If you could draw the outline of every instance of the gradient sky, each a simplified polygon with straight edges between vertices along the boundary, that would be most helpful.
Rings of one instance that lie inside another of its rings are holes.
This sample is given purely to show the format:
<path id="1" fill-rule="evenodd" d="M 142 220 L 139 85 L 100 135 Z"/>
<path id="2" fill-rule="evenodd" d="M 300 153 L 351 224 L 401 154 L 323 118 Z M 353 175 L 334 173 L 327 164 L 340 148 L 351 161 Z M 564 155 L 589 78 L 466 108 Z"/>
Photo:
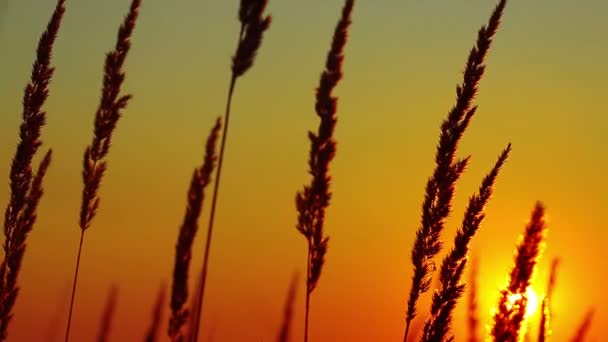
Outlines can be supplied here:
<path id="1" fill-rule="evenodd" d="M 597 307 L 592 340 L 608 334 L 601 322 L 608 321 L 608 294 L 605 290 L 608 235 L 602 215 L 608 203 L 607 116 L 608 45 L 606 41 L 608 2 L 597 0 L 514 0 L 507 6 L 504 21 L 489 55 L 487 73 L 480 87 L 479 110 L 461 144 L 460 156 L 472 155 L 472 162 L 457 188 L 455 207 L 443 238 L 449 247 L 467 201 L 506 143 L 513 142 L 513 153 L 498 180 L 495 195 L 487 210 L 487 219 L 473 242 L 473 255 L 479 259 L 481 308 L 485 323 L 512 264 L 513 251 L 536 200 L 546 203 L 550 232 L 534 289 L 543 294 L 551 258 L 562 258 L 554 304 L 554 331 L 557 341 L 569 338 L 589 307 Z M 337 132 L 338 152 L 331 169 L 334 195 L 325 227 L 331 238 L 326 267 L 312 302 L 311 338 L 315 341 L 400 341 L 412 267 L 408 258 L 418 224 L 425 182 L 432 170 L 440 123 L 454 102 L 454 90 L 479 27 L 485 23 L 496 1 L 484 0 L 423 1 L 415 0 L 359 0 L 356 4 L 351 35 L 346 52 L 345 77 L 335 93 L 340 97 Z M 101 209 L 86 236 L 73 325 L 73 341 L 86 341 L 94 338 L 106 296 L 112 284 L 120 286 L 113 341 L 136 341 L 144 334 L 159 285 L 170 282 L 177 232 L 185 208 L 186 192 L 192 171 L 202 160 L 204 141 L 216 115 L 222 114 L 229 78 L 229 63 L 238 36 L 237 0 L 144 0 L 127 65 L 126 91 L 135 96 L 118 125 L 101 194 Z M 291 272 L 305 271 L 306 243 L 295 229 L 294 195 L 308 179 L 306 131 L 317 127 L 313 96 L 342 2 L 321 0 L 271 0 L 268 10 L 274 18 L 253 69 L 238 83 L 217 218 L 205 310 L 204 335 L 214 334 L 216 341 L 272 341 L 276 335 Z M 129 6 L 127 0 L 70 0 L 54 55 L 56 72 L 47 106 L 48 124 L 43 131 L 44 147 L 55 150 L 36 226 L 30 237 L 20 278 L 21 290 L 10 331 L 11 341 L 43 340 L 50 335 L 62 334 L 79 233 L 77 223 L 81 191 L 81 157 L 92 136 L 93 115 L 99 101 L 103 55 L 113 46 L 119 22 Z M 55 5 L 51 0 L 0 0 L 0 76 L 0 179 L 7 180 L 20 120 L 22 91 L 28 79 L 36 43 Z M 298 298 L 294 340 L 301 339 L 303 292 Z M 200 269 L 203 233 L 197 237 L 192 273 Z M 463 304 L 456 316 L 456 337 L 464 337 Z M 428 294 L 421 304 L 419 325 L 428 311 Z M 6 206 L 9 186 L 1 186 L 0 203 Z"/>

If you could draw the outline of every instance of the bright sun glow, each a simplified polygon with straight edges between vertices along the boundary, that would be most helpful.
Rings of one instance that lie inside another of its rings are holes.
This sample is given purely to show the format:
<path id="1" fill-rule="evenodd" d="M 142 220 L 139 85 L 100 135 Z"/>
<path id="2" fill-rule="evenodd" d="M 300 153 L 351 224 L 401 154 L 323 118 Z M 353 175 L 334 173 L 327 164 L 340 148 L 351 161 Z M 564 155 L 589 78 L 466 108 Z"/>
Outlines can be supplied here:
<path id="1" fill-rule="evenodd" d="M 526 309 L 526 317 L 531 317 L 538 308 L 539 304 L 538 296 L 536 293 L 530 286 L 526 293 L 527 300 Z M 508 300 L 508 305 L 512 307 L 513 306 L 518 304 L 522 297 L 522 295 L 517 293 L 518 294 L 513 294 L 509 295 Z"/>
<path id="2" fill-rule="evenodd" d="M 538 308 L 539 304 L 539 300 L 538 296 L 534 290 L 533 291 L 532 287 L 528 287 L 527 295 L 527 299 L 528 299 L 526 311 L 527 311 L 527 315 L 528 317 L 534 314 Z"/>

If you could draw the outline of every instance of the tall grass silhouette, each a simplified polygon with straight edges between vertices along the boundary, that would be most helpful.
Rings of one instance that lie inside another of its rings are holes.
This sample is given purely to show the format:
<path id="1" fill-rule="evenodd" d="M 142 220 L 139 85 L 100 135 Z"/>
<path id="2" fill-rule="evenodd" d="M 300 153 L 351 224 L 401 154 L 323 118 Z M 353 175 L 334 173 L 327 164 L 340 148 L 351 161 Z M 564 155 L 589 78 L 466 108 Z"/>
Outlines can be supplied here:
<path id="1" fill-rule="evenodd" d="M 354 0 L 346 0 L 343 7 L 341 17 L 335 29 L 332 43 L 327 58 L 325 68 L 321 76 L 319 87 L 317 88 L 315 110 L 320 119 L 320 123 L 317 133 L 309 132 L 308 137 L 311 143 L 308 164 L 312 182 L 296 195 L 296 206 L 298 214 L 297 230 L 306 238 L 308 247 L 307 262 L 306 295 L 304 341 L 308 341 L 310 304 L 310 298 L 320 278 L 325 259 L 325 254 L 327 250 L 328 238 L 324 233 L 325 213 L 331 199 L 329 167 L 336 151 L 336 144 L 333 135 L 337 119 L 337 98 L 332 96 L 332 92 L 342 77 L 342 69 L 343 55 L 348 35 L 348 29 L 351 23 L 351 16 L 354 5 Z"/>
<path id="2" fill-rule="evenodd" d="M 501 154 L 489 174 L 484 178 L 477 194 L 471 197 L 463 220 L 462 227 L 458 230 L 454 240 L 454 246 L 443 261 L 440 272 L 440 288 L 434 293 L 431 308 L 431 315 L 425 323 L 422 341 L 441 341 L 452 338 L 450 334 L 453 312 L 458 300 L 464 292 L 465 284 L 460 281 L 467 263 L 467 258 L 470 243 L 485 217 L 484 210 L 492 194 L 495 181 L 511 150 L 511 144 Z"/>
<path id="3" fill-rule="evenodd" d="M 65 0 L 59 0 L 47 25 L 39 40 L 30 80 L 24 89 L 22 120 L 19 131 L 19 140 L 15 154 L 13 158 L 9 175 L 10 181 L 10 199 L 5 211 L 4 220 L 4 257 L 0 266 L 0 341 L 7 340 L 8 326 L 13 314 L 13 308 L 19 292 L 18 277 L 24 256 L 28 234 L 32 231 L 37 217 L 37 208 L 43 193 L 43 181 L 51 161 L 51 150 L 47 151 L 39 165 L 36 173 L 31 172 L 33 160 L 39 148 L 42 144 L 41 131 L 46 122 L 46 112 L 42 109 L 49 94 L 49 87 L 54 71 L 52 64 L 52 54 L 55 41 L 60 28 L 65 9 Z"/>
<path id="4" fill-rule="evenodd" d="M 107 168 L 106 158 L 110 148 L 112 135 L 119 119 L 131 98 L 131 95 L 121 95 L 121 90 L 125 77 L 123 68 L 126 58 L 131 46 L 131 37 L 135 28 L 139 10 L 142 0 L 132 0 L 129 11 L 119 29 L 115 48 L 107 54 L 104 67 L 104 73 L 101 100 L 95 115 L 94 128 L 94 134 L 91 145 L 87 146 L 84 153 L 82 174 L 84 186 L 83 190 L 79 224 L 80 230 L 80 237 L 76 262 L 65 337 L 66 342 L 69 338 L 74 302 L 77 286 L 78 275 L 85 232 L 90 226 L 99 206 L 100 201 L 99 192 L 101 182 Z"/>
<path id="5" fill-rule="evenodd" d="M 192 336 L 194 341 L 198 340 L 199 332 L 202 319 L 203 307 L 213 232 L 223 163 L 230 120 L 231 106 L 237 80 L 247 72 L 253 65 L 257 53 L 261 45 L 264 33 L 269 29 L 272 20 L 271 16 L 263 14 L 269 0 L 241 0 L 239 10 L 238 17 L 241 24 L 237 48 L 232 60 L 230 81 L 223 120 L 224 124 L 222 132 L 216 176 L 211 203 L 211 207 L 204 252 L 198 300 L 196 304 Z"/>
<path id="6" fill-rule="evenodd" d="M 220 117 L 218 118 L 207 139 L 203 164 L 198 168 L 194 170 L 188 191 L 187 206 L 182 225 L 181 226 L 176 247 L 170 305 L 171 309 L 171 315 L 168 333 L 172 341 L 183 341 L 185 336 L 182 330 L 183 326 L 189 318 L 190 314 L 190 309 L 184 307 L 189 295 L 188 286 L 190 264 L 192 253 L 192 247 L 198 228 L 198 221 L 203 207 L 204 197 L 204 191 L 211 181 L 212 174 L 216 166 L 217 158 L 216 147 L 222 125 Z"/>
<path id="7" fill-rule="evenodd" d="M 515 264 L 510 274 L 510 279 L 506 288 L 501 291 L 501 295 L 497 307 L 497 311 L 494 317 L 494 324 L 492 330 L 492 336 L 495 341 L 506 342 L 514 342 L 519 341 L 522 336 L 522 329 L 527 313 L 528 293 L 535 271 L 538 260 L 541 254 L 546 233 L 545 215 L 543 206 L 539 201 L 534 209 L 529 223 L 524 232 L 522 240 L 518 246 L 515 258 Z"/>
<path id="8" fill-rule="evenodd" d="M 438 254 L 442 247 L 440 239 L 446 220 L 451 211 L 453 198 L 456 184 L 468 163 L 469 157 L 456 160 L 456 154 L 459 142 L 476 112 L 477 108 L 473 103 L 478 91 L 478 85 L 485 72 L 485 60 L 494 36 L 497 32 L 504 9 L 506 5 L 506 0 L 501 0 L 494 10 L 487 25 L 479 30 L 477 41 L 470 53 L 467 61 L 462 83 L 456 89 L 456 103 L 442 124 L 439 142 L 435 156 L 436 167 L 426 186 L 422 209 L 421 225 L 416 233 L 416 237 L 410 257 L 414 267 L 414 274 L 407 304 L 406 323 L 403 341 L 407 341 L 411 323 L 417 313 L 416 304 L 420 296 L 430 289 L 432 274 L 435 268 L 434 257 Z"/>

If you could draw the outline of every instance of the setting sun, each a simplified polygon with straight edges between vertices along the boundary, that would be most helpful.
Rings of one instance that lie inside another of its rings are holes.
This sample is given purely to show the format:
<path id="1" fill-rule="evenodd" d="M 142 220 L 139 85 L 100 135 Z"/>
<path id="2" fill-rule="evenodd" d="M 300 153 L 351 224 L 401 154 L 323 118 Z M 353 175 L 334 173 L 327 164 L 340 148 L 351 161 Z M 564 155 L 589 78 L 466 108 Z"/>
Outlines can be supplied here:
<path id="1" fill-rule="evenodd" d="M 532 287 L 529 287 L 526 294 L 527 299 L 526 312 L 526 316 L 529 317 L 533 315 L 537 310 L 539 306 L 539 298 L 538 296 Z"/>
<path id="2" fill-rule="evenodd" d="M 538 296 L 531 286 L 527 289 L 525 298 L 526 302 L 526 318 L 532 317 L 538 308 L 539 304 L 539 300 Z M 523 294 L 518 293 L 508 295 L 508 307 L 510 310 L 522 300 Z"/>

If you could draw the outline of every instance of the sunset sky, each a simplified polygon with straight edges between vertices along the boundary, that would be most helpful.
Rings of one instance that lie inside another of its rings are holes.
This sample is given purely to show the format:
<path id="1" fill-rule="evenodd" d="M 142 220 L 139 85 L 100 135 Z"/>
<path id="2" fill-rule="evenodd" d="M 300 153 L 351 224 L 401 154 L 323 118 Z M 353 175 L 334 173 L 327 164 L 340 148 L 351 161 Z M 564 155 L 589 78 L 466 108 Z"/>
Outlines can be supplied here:
<path id="1" fill-rule="evenodd" d="M 554 299 L 554 341 L 568 340 L 589 308 L 597 308 L 589 341 L 598 341 L 608 334 L 608 300 L 607 282 L 608 232 L 603 214 L 608 204 L 607 151 L 608 110 L 605 102 L 608 89 L 607 2 L 598 0 L 511 0 L 490 52 L 486 77 L 481 81 L 477 115 L 463 138 L 458 155 L 473 157 L 457 189 L 454 210 L 442 239 L 449 248 L 468 199 L 509 141 L 513 144 L 512 154 L 498 179 L 495 194 L 487 209 L 487 219 L 473 241 L 472 256 L 479 260 L 479 290 L 482 320 L 486 324 L 512 264 L 515 246 L 537 199 L 546 204 L 549 230 L 547 244 L 533 288 L 542 296 L 553 256 L 561 259 Z M 331 168 L 333 197 L 325 225 L 330 241 L 325 269 L 312 300 L 311 341 L 401 341 L 412 269 L 409 256 L 419 222 L 425 183 L 431 173 L 440 124 L 455 101 L 455 89 L 480 26 L 486 23 L 496 0 L 357 0 L 344 67 L 345 77 L 338 87 L 337 155 Z M 161 283 L 170 285 L 177 233 L 185 210 L 186 193 L 192 172 L 202 161 L 206 137 L 217 115 L 222 114 L 229 80 L 229 64 L 238 38 L 238 0 L 144 0 L 127 63 L 125 91 L 135 95 L 117 127 L 101 192 L 101 207 L 85 239 L 71 340 L 90 341 L 96 336 L 106 296 L 114 283 L 119 289 L 112 341 L 140 341 L 151 318 L 151 310 Z M 313 96 L 343 0 L 271 0 L 267 11 L 274 16 L 253 68 L 237 83 L 213 244 L 203 327 L 204 341 L 271 341 L 276 338 L 289 281 L 294 271 L 305 272 L 306 242 L 296 230 L 295 193 L 307 182 L 308 130 L 317 128 Z M 19 281 L 21 288 L 9 334 L 9 341 L 46 341 L 51 335 L 63 336 L 79 235 L 78 218 L 82 187 L 82 154 L 92 136 L 94 112 L 98 105 L 104 56 L 112 47 L 129 0 L 67 0 L 67 10 L 54 52 L 56 71 L 47 105 L 48 123 L 43 130 L 43 150 L 53 148 L 54 153 L 36 225 L 30 237 Z M 0 185 L 0 205 L 3 211 L 9 198 L 8 174 L 17 141 L 23 90 L 29 77 L 36 44 L 56 3 L 50 0 L 0 0 Z M 206 204 L 190 273 L 200 272 L 208 208 Z M 304 295 L 302 283 L 296 305 L 293 340 L 302 340 Z M 464 302 L 458 306 L 455 321 L 457 341 L 465 338 Z M 428 293 L 420 304 L 414 328 L 421 326 L 429 311 Z M 532 332 L 537 330 L 538 312 L 532 319 Z"/>

